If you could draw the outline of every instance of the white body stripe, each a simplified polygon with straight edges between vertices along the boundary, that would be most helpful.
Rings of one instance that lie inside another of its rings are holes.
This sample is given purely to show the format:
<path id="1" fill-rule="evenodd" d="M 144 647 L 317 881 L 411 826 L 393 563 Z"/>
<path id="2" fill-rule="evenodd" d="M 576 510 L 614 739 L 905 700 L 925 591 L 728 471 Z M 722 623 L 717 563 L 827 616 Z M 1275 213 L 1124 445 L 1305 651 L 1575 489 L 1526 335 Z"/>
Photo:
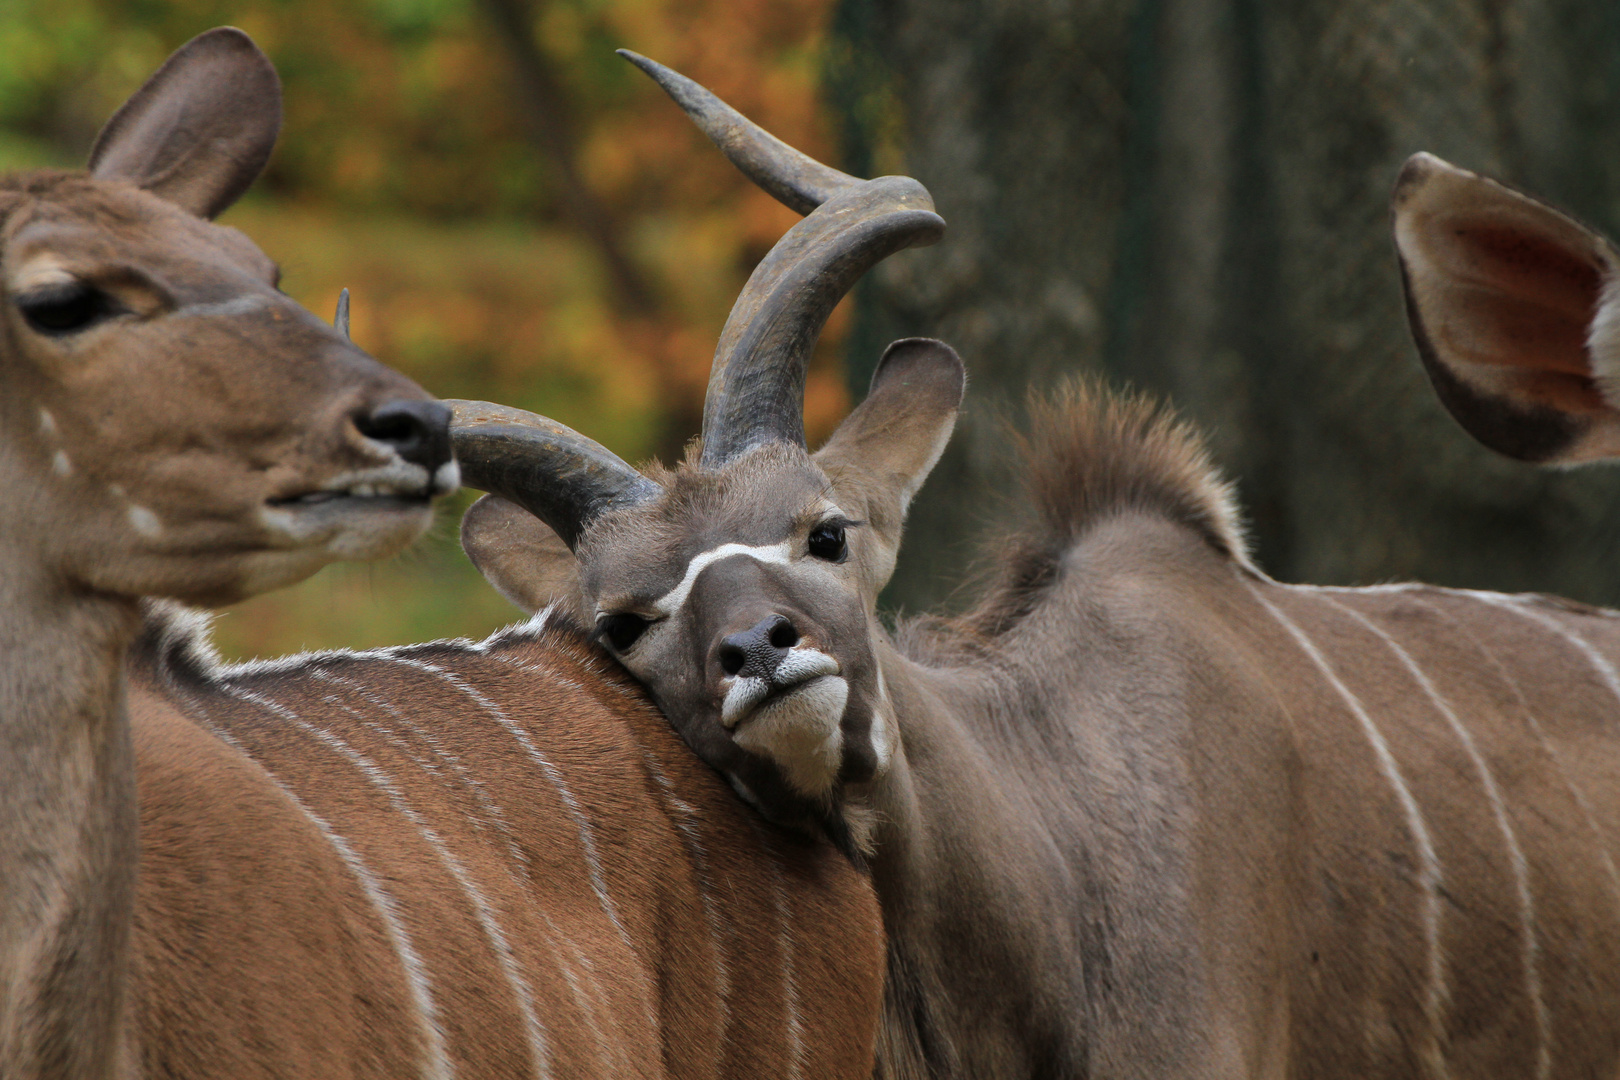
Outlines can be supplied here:
<path id="1" fill-rule="evenodd" d="M 395 654 L 384 654 L 382 658 L 432 674 L 466 695 L 510 733 L 529 758 L 540 767 L 557 792 L 578 831 L 589 879 L 601 909 L 615 929 L 622 943 L 632 955 L 639 955 L 620 919 L 606 886 L 592 828 L 581 807 L 566 784 L 560 771 L 539 749 L 524 730 L 491 700 L 454 673 L 431 663 Z M 659 1026 L 648 1005 L 644 1014 L 648 1027 L 656 1036 Z"/>
<path id="2" fill-rule="evenodd" d="M 1557 620 L 1527 605 L 1517 598 L 1501 594 L 1483 593 L 1479 596 L 1487 602 L 1513 611 L 1544 626 L 1576 647 L 1586 658 L 1612 694 L 1620 701 L 1620 674 L 1612 663 L 1594 648 L 1586 639 Z"/>
<path id="3" fill-rule="evenodd" d="M 448 766 L 458 781 L 472 796 L 495 829 L 502 837 L 507 853 L 520 865 L 527 867 L 530 862 L 528 854 L 520 847 L 503 810 L 490 796 L 485 786 L 459 758 L 444 746 L 433 733 L 416 724 L 403 712 L 391 703 L 369 692 L 364 685 L 311 664 L 308 673 L 311 677 L 346 689 L 371 705 L 387 713 L 395 723 L 424 744 L 436 760 Z M 333 697 L 327 697 L 330 702 L 395 745 L 431 774 L 439 776 L 438 768 L 410 749 L 407 741 L 375 718 L 365 716 Z M 475 825 L 482 826 L 483 822 L 469 817 Z"/>
<path id="4" fill-rule="evenodd" d="M 426 1052 L 421 1075 L 427 1080 L 452 1080 L 455 1073 L 445 1051 L 443 1035 L 425 966 L 416 952 L 400 917 L 397 906 L 349 843 L 323 819 L 308 808 L 289 787 L 230 734 L 211 722 L 201 703 L 175 680 L 168 677 L 167 686 L 190 700 L 196 717 L 212 735 L 256 764 L 279 790 L 325 837 L 357 880 L 379 918 L 404 972 L 416 1015 L 423 1032 Z"/>
<path id="5" fill-rule="evenodd" d="M 715 958 L 719 1005 L 723 1025 L 730 1027 L 729 997 L 730 989 L 730 973 L 720 941 L 720 921 L 696 809 L 679 797 L 656 758 L 640 741 L 633 739 L 666 804 L 674 811 L 672 815 L 692 858 L 698 881 L 699 893 Z M 549 681 L 581 690 L 578 684 L 549 668 L 524 662 L 515 657 L 498 656 L 494 658 L 524 672 L 545 676 Z"/>
<path id="6" fill-rule="evenodd" d="M 784 1001 L 789 1057 L 788 1080 L 799 1080 L 802 1076 L 803 1048 L 803 1028 L 799 1012 L 792 942 L 793 921 L 787 892 L 774 846 L 757 821 L 750 817 L 750 827 L 768 854 L 767 864 L 770 868 L 777 927 L 777 936 L 783 959 Z"/>
<path id="7" fill-rule="evenodd" d="M 515 863 L 527 869 L 532 861 L 517 841 L 501 807 L 494 802 L 483 783 L 428 730 L 414 723 L 409 716 L 390 702 L 371 693 L 364 684 L 311 664 L 307 670 L 311 677 L 348 689 L 370 704 L 388 713 L 400 726 L 422 741 L 435 758 L 449 766 L 456 779 L 470 794 L 501 835 L 505 849 Z M 603 1034 L 598 1018 L 598 1004 L 603 1001 L 603 990 L 584 951 L 557 926 L 551 915 L 518 877 L 508 872 L 509 880 L 530 898 L 532 910 L 539 914 L 545 923 L 552 951 L 576 1004 L 580 1007 L 595 1042 L 599 1059 L 607 1066 L 610 1049 L 618 1052 L 621 1072 L 631 1072 L 621 1044 L 610 1046 Z M 442 776 L 439 769 L 411 750 L 405 740 L 375 719 L 365 717 L 336 698 L 324 699 L 380 734 L 447 787 L 450 781 Z M 588 991 L 580 982 L 581 972 L 591 985 Z M 476 827 L 484 824 L 475 818 L 468 818 Z M 474 646 L 472 650 L 484 655 L 484 649 Z M 575 962 L 569 963 L 563 949 Z M 543 621 L 545 610 L 538 617 Z"/>
<path id="8" fill-rule="evenodd" d="M 1613 890 L 1618 914 L 1620 914 L 1620 869 L 1616 865 L 1605 841 L 1589 802 L 1566 767 L 1559 751 L 1548 737 L 1531 709 L 1528 698 L 1497 655 L 1491 650 L 1463 623 L 1436 605 L 1425 603 L 1427 607 L 1444 617 L 1461 633 L 1470 639 L 1486 658 L 1511 690 L 1519 704 L 1524 719 L 1549 757 L 1568 791 L 1580 809 L 1597 846 Z"/>
<path id="9" fill-rule="evenodd" d="M 1431 1028 L 1431 1037 L 1425 1058 L 1436 1076 L 1448 1075 L 1441 1048 L 1444 1042 L 1443 1013 L 1447 993 L 1444 980 L 1444 962 L 1439 941 L 1441 869 L 1424 818 L 1384 737 L 1362 704 L 1338 676 L 1314 642 L 1291 620 L 1251 584 L 1245 583 L 1251 594 L 1289 634 L 1313 662 L 1354 716 L 1372 747 L 1381 771 L 1390 784 L 1402 808 L 1418 854 L 1422 892 L 1422 918 L 1427 952 L 1426 965 L 1428 984 L 1423 1005 Z"/>
<path id="10" fill-rule="evenodd" d="M 590 880 L 601 907 L 627 947 L 633 947 L 606 888 L 591 826 L 555 764 L 541 752 L 523 729 L 513 721 L 491 700 L 454 673 L 440 666 L 412 658 L 393 655 L 384 658 L 434 675 L 466 695 L 510 733 L 529 758 L 541 768 L 558 793 L 578 830 Z"/>
<path id="11" fill-rule="evenodd" d="M 652 608 L 663 617 L 671 616 L 683 606 L 698 576 L 709 566 L 718 561 L 735 556 L 746 556 L 767 564 L 792 565 L 795 546 L 791 540 L 768 546 L 751 546 L 738 543 L 727 543 L 695 555 L 689 562 L 681 582 L 653 603 Z"/>
<path id="12" fill-rule="evenodd" d="M 549 1059 L 545 1035 L 534 1009 L 532 988 L 519 968 L 510 944 L 498 923 L 492 906 L 461 863 L 434 829 L 409 804 L 400 790 L 375 762 L 355 749 L 340 737 L 304 720 L 288 707 L 268 697 L 227 684 L 225 690 L 239 699 L 259 706 L 291 723 L 346 759 L 386 796 L 392 809 L 411 823 L 429 845 L 472 903 L 480 925 L 513 992 L 529 1043 L 536 1076 L 543 1080 L 550 1076 Z"/>
<path id="13" fill-rule="evenodd" d="M 1479 777 L 1508 852 L 1520 909 L 1520 929 L 1524 942 L 1523 963 L 1527 994 L 1530 1000 L 1537 1034 L 1536 1075 L 1545 1079 L 1551 1072 L 1551 1024 L 1542 991 L 1539 968 L 1540 948 L 1526 858 L 1509 821 L 1505 805 L 1493 774 L 1474 740 L 1451 706 L 1407 651 L 1382 628 L 1361 613 L 1325 595 L 1323 600 L 1350 617 L 1380 638 L 1400 660 L 1444 718 L 1464 748 Z"/>

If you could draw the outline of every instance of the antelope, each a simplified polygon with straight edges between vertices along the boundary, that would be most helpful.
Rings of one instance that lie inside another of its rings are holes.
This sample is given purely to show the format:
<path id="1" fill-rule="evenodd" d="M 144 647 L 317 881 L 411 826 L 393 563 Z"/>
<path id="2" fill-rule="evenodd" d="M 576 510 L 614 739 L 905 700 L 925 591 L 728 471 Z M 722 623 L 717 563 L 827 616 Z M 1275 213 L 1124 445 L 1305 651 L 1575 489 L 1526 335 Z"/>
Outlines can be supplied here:
<path id="1" fill-rule="evenodd" d="M 429 524 L 432 500 L 458 486 L 448 433 L 449 410 L 277 291 L 275 265 L 238 231 L 209 223 L 248 187 L 268 159 L 280 122 L 280 88 L 274 69 L 244 34 L 228 28 L 205 33 L 177 51 L 111 118 L 94 144 L 87 173 L 40 171 L 0 179 L 0 488 L 8 498 L 0 523 L 0 1018 L 0 1074 L 9 1078 L 133 1075 L 138 1067 L 136 1005 L 146 933 L 138 909 L 137 751 L 125 709 L 123 661 L 137 634 L 143 596 L 218 604 L 299 580 L 333 559 L 386 557 L 417 537 Z M 167 948 L 186 949 L 188 927 L 168 926 Z"/>
<path id="2" fill-rule="evenodd" d="M 783 145 L 681 75 L 632 56 L 759 185 L 806 216 L 756 270 L 720 338 L 700 443 L 678 466 L 637 471 L 553 420 L 489 405 L 454 401 L 453 437 L 467 482 L 490 493 L 462 527 L 467 552 L 502 593 L 589 626 L 694 749 L 767 818 L 828 837 L 868 865 L 883 909 L 888 967 L 878 1073 L 894 1077 L 1536 1077 L 1614 1075 L 1620 1055 L 1620 619 L 1564 600 L 1407 586 L 1340 589 L 1279 584 L 1248 556 L 1233 495 L 1193 432 L 1156 404 L 1082 381 L 1031 407 L 1032 431 L 1023 437 L 1028 508 L 990 555 L 992 578 L 964 616 L 907 619 L 886 630 L 875 602 L 896 561 L 906 508 L 948 440 L 964 391 L 963 362 L 942 342 L 908 338 L 888 348 L 865 399 L 817 452 L 809 453 L 800 420 L 805 362 L 829 308 L 859 273 L 893 250 L 938 237 L 942 224 L 915 180 L 850 178 Z"/>
<path id="3" fill-rule="evenodd" d="M 245 189 L 268 158 L 280 119 L 280 86 L 271 64 L 240 31 L 221 28 L 184 45 L 108 123 L 83 174 L 33 173 L 0 184 L 5 393 L 0 399 L 0 478 L 10 506 L 0 520 L 0 884 L 0 1077 L 621 1077 L 868 1076 L 883 976 L 880 916 L 868 882 L 826 844 L 807 844 L 756 821 L 675 739 L 639 690 L 566 625 L 534 621 L 491 639 L 226 667 L 210 652 L 204 617 L 176 603 L 218 603 L 298 579 L 332 558 L 381 557 L 426 528 L 431 498 L 457 487 L 446 409 L 275 290 L 276 268 L 240 233 L 207 222 Z"/>

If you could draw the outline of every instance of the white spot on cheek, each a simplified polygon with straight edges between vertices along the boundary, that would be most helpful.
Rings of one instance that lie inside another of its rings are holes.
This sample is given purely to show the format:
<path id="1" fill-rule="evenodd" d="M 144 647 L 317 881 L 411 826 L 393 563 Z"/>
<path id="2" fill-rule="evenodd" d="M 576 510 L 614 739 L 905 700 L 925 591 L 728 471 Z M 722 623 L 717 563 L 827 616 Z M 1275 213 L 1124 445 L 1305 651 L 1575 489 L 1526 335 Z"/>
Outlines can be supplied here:
<path id="1" fill-rule="evenodd" d="M 57 433 L 57 426 L 53 416 L 48 409 L 42 408 L 39 411 L 39 426 L 41 434 L 50 437 L 55 437 Z"/>
<path id="2" fill-rule="evenodd" d="M 432 480 L 432 494 L 441 495 L 454 492 L 460 486 L 460 473 L 458 463 L 451 461 L 440 466 Z"/>
<path id="3" fill-rule="evenodd" d="M 882 773 L 888 769 L 892 755 L 892 736 L 889 717 L 892 710 L 882 669 L 878 667 L 877 682 L 879 697 L 879 707 L 875 710 L 871 719 L 870 739 L 876 760 L 878 772 Z"/>
<path id="4" fill-rule="evenodd" d="M 52 463 L 52 469 L 58 476 L 67 477 L 71 475 L 73 470 L 71 461 L 65 451 L 57 450 L 53 456 Z"/>
<path id="5" fill-rule="evenodd" d="M 128 498 L 125 490 L 120 484 L 108 484 L 108 492 L 116 499 L 127 502 Z"/>
<path id="6" fill-rule="evenodd" d="M 164 529 L 162 522 L 154 512 L 142 506 L 131 504 L 128 509 L 127 515 L 131 525 L 139 535 L 149 539 L 157 539 L 163 535 Z"/>

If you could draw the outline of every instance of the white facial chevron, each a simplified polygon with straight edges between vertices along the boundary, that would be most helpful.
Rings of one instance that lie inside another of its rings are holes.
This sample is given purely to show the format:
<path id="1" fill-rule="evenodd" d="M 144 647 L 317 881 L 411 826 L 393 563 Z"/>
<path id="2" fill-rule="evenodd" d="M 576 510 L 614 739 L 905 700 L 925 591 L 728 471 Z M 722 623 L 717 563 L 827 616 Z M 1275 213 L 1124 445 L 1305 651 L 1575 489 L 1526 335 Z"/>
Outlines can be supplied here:
<path id="1" fill-rule="evenodd" d="M 736 543 L 727 543 L 695 555 L 689 562 L 681 582 L 653 603 L 652 607 L 660 616 L 671 616 L 683 606 L 699 574 L 711 564 L 733 556 L 747 556 L 764 563 L 790 565 L 793 561 L 794 541 L 786 540 L 774 545 L 753 546 Z"/>

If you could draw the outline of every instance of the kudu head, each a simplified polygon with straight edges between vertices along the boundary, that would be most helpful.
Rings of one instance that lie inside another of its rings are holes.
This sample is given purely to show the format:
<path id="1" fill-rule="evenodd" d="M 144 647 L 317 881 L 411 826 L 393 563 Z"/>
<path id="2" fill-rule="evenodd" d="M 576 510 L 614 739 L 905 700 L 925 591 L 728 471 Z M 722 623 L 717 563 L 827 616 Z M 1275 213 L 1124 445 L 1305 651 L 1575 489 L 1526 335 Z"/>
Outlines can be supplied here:
<path id="1" fill-rule="evenodd" d="M 22 544 L 71 585 L 120 596 L 163 595 L 196 602 L 226 601 L 302 578 L 330 560 L 388 555 L 419 535 L 430 520 L 430 500 L 456 487 L 446 409 L 277 290 L 277 267 L 237 230 L 210 223 L 251 184 L 269 157 L 282 117 L 279 80 L 268 60 L 241 31 L 225 28 L 206 32 L 178 50 L 105 126 L 92 149 L 88 173 L 36 172 L 0 179 L 0 470 L 10 501 L 0 528 L 12 552 Z"/>
<path id="2" fill-rule="evenodd" d="M 1393 228 L 1405 286 L 1408 315 L 1420 355 L 1440 400 L 1469 433 L 1488 447 L 1521 460 L 1550 464 L 1576 464 L 1620 455 L 1620 253 L 1600 235 L 1540 201 L 1427 154 L 1417 154 L 1403 167 L 1392 198 Z"/>
<path id="3" fill-rule="evenodd" d="M 903 247 L 934 242 L 944 229 L 923 186 L 904 176 L 861 181 L 815 162 L 762 131 L 693 82 L 633 54 L 741 170 L 785 204 L 806 215 L 757 266 L 722 333 L 708 390 L 700 448 L 675 468 L 637 472 L 597 444 L 547 419 L 483 403 L 455 402 L 454 440 L 468 483 L 510 500 L 480 502 L 463 523 L 464 546 L 482 571 L 505 595 L 532 609 L 554 594 L 576 604 L 609 650 L 644 684 L 689 744 L 774 820 L 804 826 L 820 825 L 848 850 L 859 844 L 840 807 L 844 786 L 869 781 L 884 765 L 894 740 L 873 648 L 876 597 L 893 570 L 906 507 L 945 446 L 961 400 L 965 380 L 959 357 L 940 342 L 914 338 L 891 345 L 877 369 L 870 394 L 817 453 L 808 452 L 801 419 L 808 356 L 832 307 L 869 267 Z"/>

